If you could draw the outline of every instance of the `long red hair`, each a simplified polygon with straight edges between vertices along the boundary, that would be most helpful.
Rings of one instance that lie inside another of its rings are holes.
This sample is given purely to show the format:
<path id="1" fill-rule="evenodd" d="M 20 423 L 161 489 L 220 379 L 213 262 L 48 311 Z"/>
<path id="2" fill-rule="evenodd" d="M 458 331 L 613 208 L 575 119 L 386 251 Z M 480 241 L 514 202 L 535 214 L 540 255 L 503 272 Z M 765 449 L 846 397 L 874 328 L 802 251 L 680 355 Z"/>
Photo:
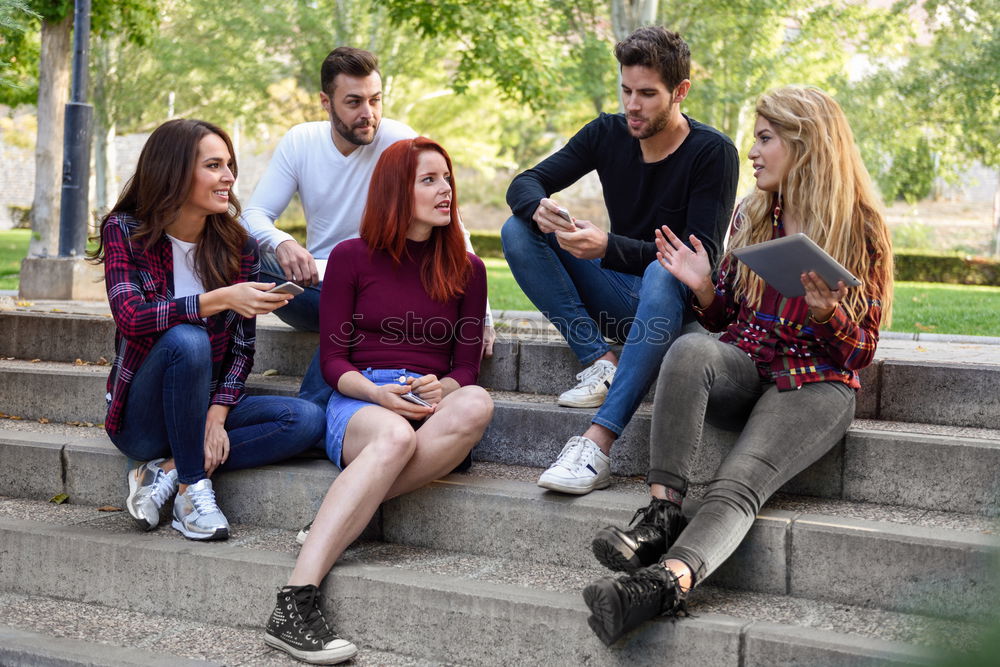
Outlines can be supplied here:
<path id="1" fill-rule="evenodd" d="M 431 229 L 430 250 L 425 256 L 421 266 L 421 281 L 428 294 L 436 301 L 445 302 L 464 293 L 471 271 L 471 263 L 467 255 L 464 237 L 458 222 L 457 195 L 452 164 L 448 153 L 437 143 L 425 137 L 396 141 L 383 152 L 374 170 L 370 183 L 367 201 L 360 228 L 360 236 L 372 250 L 385 250 L 398 264 L 406 251 L 406 238 L 413 215 L 416 174 L 419 153 L 426 151 L 436 151 L 444 157 L 448 170 L 452 175 L 450 221 L 448 225 Z"/>

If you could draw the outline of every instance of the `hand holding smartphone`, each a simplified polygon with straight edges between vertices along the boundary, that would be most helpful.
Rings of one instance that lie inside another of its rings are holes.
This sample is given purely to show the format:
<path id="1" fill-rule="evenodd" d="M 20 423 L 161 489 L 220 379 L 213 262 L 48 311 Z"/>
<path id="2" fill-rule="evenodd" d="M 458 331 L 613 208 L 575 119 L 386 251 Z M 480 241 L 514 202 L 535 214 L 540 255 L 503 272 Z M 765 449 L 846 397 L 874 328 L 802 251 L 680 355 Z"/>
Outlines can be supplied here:
<path id="1" fill-rule="evenodd" d="M 581 229 L 583 225 L 577 224 L 567 209 L 563 207 L 558 207 L 555 212 L 561 218 L 567 223 L 568 230 L 572 231 L 576 229 Z"/>
<path id="2" fill-rule="evenodd" d="M 429 403 L 425 401 L 411 391 L 401 395 L 401 398 L 409 402 L 422 406 L 430 408 L 433 407 Z"/>
<path id="3" fill-rule="evenodd" d="M 288 281 L 275 286 L 268 291 L 268 293 L 283 293 L 295 296 L 303 293 L 304 289 L 295 283 Z"/>

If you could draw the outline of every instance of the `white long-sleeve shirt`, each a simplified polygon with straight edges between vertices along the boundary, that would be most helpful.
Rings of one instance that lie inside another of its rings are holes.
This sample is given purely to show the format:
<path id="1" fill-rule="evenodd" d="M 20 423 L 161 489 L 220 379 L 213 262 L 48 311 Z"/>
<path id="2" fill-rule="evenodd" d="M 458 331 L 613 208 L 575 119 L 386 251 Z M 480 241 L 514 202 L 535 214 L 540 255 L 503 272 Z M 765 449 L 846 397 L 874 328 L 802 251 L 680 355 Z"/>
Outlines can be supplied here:
<path id="1" fill-rule="evenodd" d="M 291 235 L 276 228 L 274 223 L 288 205 L 293 195 L 298 192 L 304 211 L 307 227 L 306 248 L 315 259 L 325 263 L 334 246 L 342 241 L 357 237 L 373 171 L 383 151 L 397 141 L 418 136 L 409 126 L 391 119 L 382 118 L 372 144 L 359 146 L 346 157 L 334 145 L 330 121 L 307 122 L 292 127 L 279 142 L 264 174 L 258 183 L 241 217 L 242 222 L 264 251 L 274 252 L 280 243 L 294 239 Z M 463 227 L 467 250 L 474 253 L 469 234 Z M 492 323 L 492 315 L 487 307 L 487 323 Z"/>
<path id="2" fill-rule="evenodd" d="M 358 236 L 360 223 L 367 197 L 370 180 L 376 164 L 383 151 L 395 141 L 416 136 L 415 132 L 403 123 L 383 118 L 371 144 L 359 146 L 346 157 L 337 149 L 332 138 L 330 121 L 322 121 L 302 123 L 291 128 L 280 141 L 264 174 L 254 191 L 242 215 L 243 224 L 264 250 L 273 252 L 280 243 L 294 238 L 290 235 L 276 228 L 273 223 L 284 211 L 295 192 L 299 193 L 307 223 L 307 250 L 317 259 L 326 260 L 334 246 L 341 241 Z"/>

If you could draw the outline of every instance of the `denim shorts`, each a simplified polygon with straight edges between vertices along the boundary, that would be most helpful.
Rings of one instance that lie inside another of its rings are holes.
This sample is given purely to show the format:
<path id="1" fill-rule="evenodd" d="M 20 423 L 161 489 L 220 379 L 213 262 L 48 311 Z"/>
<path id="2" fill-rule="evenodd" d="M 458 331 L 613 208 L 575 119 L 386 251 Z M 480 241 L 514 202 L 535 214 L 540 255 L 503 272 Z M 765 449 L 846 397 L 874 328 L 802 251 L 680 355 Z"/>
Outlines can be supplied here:
<path id="1" fill-rule="evenodd" d="M 343 468 L 341 461 L 344 437 L 349 421 L 360 408 L 376 404 L 367 401 L 346 396 L 334 389 L 327 404 L 326 415 L 326 421 L 327 425 L 325 447 L 327 455 L 332 462 L 339 467 Z M 400 384 L 400 377 L 417 378 L 422 375 L 402 369 L 375 369 L 369 368 L 359 371 L 363 376 L 377 385 Z"/>

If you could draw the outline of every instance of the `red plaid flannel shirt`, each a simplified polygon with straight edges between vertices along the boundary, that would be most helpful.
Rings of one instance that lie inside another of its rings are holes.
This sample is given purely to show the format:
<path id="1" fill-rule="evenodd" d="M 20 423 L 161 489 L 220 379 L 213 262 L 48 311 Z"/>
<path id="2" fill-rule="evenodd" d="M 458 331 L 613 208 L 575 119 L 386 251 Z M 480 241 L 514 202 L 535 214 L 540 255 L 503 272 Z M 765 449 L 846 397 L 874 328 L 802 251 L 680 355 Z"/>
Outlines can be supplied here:
<path id="1" fill-rule="evenodd" d="M 725 331 L 719 340 L 738 346 L 754 360 L 762 379 L 775 383 L 780 391 L 796 389 L 809 382 L 841 381 L 856 389 L 860 388 L 857 371 L 872 363 L 878 342 L 882 302 L 869 292 L 868 307 L 860 323 L 852 322 L 838 304 L 828 322 L 821 324 L 809 320 L 809 311 L 804 297 L 786 298 L 769 285 L 765 285 L 760 308 L 754 311 L 742 298 L 737 304 L 733 294 L 733 281 L 739 261 L 729 253 L 721 264 L 713 302 L 701 312 L 695 311 L 701 324 L 711 331 Z M 775 211 L 772 238 L 785 236 L 779 210 Z M 738 225 L 738 213 L 730 229 L 730 238 Z M 864 281 L 868 288 L 874 288 L 870 281 Z"/>
<path id="2" fill-rule="evenodd" d="M 105 254 L 105 280 L 111 311 L 117 327 L 115 336 L 116 356 L 107 384 L 108 411 L 105 426 L 110 433 L 117 433 L 121 426 L 130 384 L 147 355 L 164 331 L 175 325 L 188 323 L 206 327 L 212 346 L 213 373 L 210 391 L 212 404 L 233 405 L 239 402 L 244 394 L 245 382 L 253 363 L 255 336 L 255 318 L 245 318 L 230 310 L 205 318 L 199 317 L 199 295 L 173 298 L 173 261 L 171 244 L 165 235 L 144 252 L 145 239 L 132 243 L 131 237 L 139 223 L 132 216 L 117 214 L 110 217 L 102 232 Z M 237 282 L 256 281 L 259 270 L 257 243 L 250 238 L 243 251 Z"/>

